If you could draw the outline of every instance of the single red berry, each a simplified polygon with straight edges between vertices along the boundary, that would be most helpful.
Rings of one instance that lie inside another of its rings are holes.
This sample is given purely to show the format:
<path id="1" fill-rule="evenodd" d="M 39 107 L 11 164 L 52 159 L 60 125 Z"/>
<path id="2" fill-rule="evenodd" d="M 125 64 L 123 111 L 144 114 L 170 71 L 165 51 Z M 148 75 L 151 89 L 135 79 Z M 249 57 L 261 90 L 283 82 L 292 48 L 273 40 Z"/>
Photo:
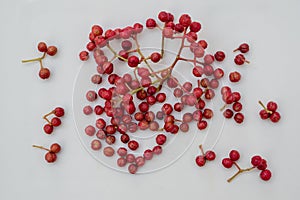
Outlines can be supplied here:
<path id="1" fill-rule="evenodd" d="M 45 124 L 43 128 L 45 133 L 47 134 L 51 134 L 53 131 L 53 126 L 49 124 L 46 124 L 46 126 Z"/>
<path id="2" fill-rule="evenodd" d="M 257 155 L 256 155 L 252 157 L 251 160 L 251 164 L 255 167 L 256 167 L 260 164 L 262 160 L 261 156 Z"/>
<path id="3" fill-rule="evenodd" d="M 241 111 L 243 106 L 242 105 L 240 102 L 234 102 L 232 106 L 233 110 L 237 112 L 240 112 Z"/>
<path id="4" fill-rule="evenodd" d="M 85 61 L 89 59 L 89 53 L 86 51 L 81 51 L 79 55 L 80 60 Z"/>
<path id="5" fill-rule="evenodd" d="M 210 150 L 211 151 L 207 151 L 205 154 L 205 158 L 210 161 L 214 160 L 216 157 L 216 156 L 215 152 Z"/>
<path id="6" fill-rule="evenodd" d="M 246 43 L 242 43 L 244 44 L 241 44 L 238 48 L 233 51 L 235 52 L 236 51 L 240 51 L 242 53 L 247 53 L 249 50 L 249 45 Z"/>
<path id="7" fill-rule="evenodd" d="M 230 109 L 226 109 L 223 113 L 223 115 L 224 117 L 230 119 L 228 118 L 232 118 L 234 114 L 232 110 Z"/>
<path id="8" fill-rule="evenodd" d="M 59 126 L 60 124 L 61 126 L 61 120 L 57 117 L 53 117 L 51 120 L 51 125 L 55 127 Z"/>
<path id="9" fill-rule="evenodd" d="M 50 76 L 50 70 L 47 68 L 44 67 L 40 69 L 39 73 L 39 77 L 42 79 L 48 79 Z"/>
<path id="10" fill-rule="evenodd" d="M 152 62 L 157 63 L 161 58 L 161 54 L 157 52 L 155 52 L 151 54 L 150 58 Z"/>
<path id="11" fill-rule="evenodd" d="M 49 46 L 47 49 L 47 54 L 51 56 L 54 56 L 57 52 L 57 47 L 53 46 Z"/>
<path id="12" fill-rule="evenodd" d="M 281 115 L 277 112 L 275 112 L 270 115 L 270 119 L 273 123 L 277 123 L 281 118 Z"/>
<path id="13" fill-rule="evenodd" d="M 271 101 L 267 103 L 267 109 L 270 111 L 275 112 L 277 109 L 278 108 L 277 103 L 276 103 L 272 101 Z"/>
<path id="14" fill-rule="evenodd" d="M 150 29 L 152 29 L 156 27 L 156 25 L 157 25 L 155 20 L 151 18 L 150 18 L 146 20 L 146 27 Z"/>
<path id="15" fill-rule="evenodd" d="M 193 22 L 191 23 L 189 29 L 190 27 L 190 31 L 195 32 L 196 32 L 200 31 L 201 27 L 201 24 L 198 22 Z"/>
<path id="16" fill-rule="evenodd" d="M 62 117 L 65 113 L 63 108 L 59 107 L 56 107 L 53 112 L 55 116 L 56 115 L 58 117 Z"/>
<path id="17" fill-rule="evenodd" d="M 214 55 L 215 59 L 220 62 L 224 60 L 225 58 L 225 53 L 222 51 L 217 51 Z"/>
<path id="18" fill-rule="evenodd" d="M 261 161 L 257 167 L 257 169 L 261 170 L 265 170 L 267 167 L 267 161 L 265 159 L 261 159 Z"/>
<path id="19" fill-rule="evenodd" d="M 271 171 L 267 169 L 263 170 L 262 170 L 260 174 L 260 178 L 265 181 L 271 180 L 270 179 L 272 175 Z"/>
<path id="20" fill-rule="evenodd" d="M 241 124 L 244 120 L 244 115 L 241 113 L 236 113 L 234 116 L 234 120 L 239 124 Z"/>
<path id="21" fill-rule="evenodd" d="M 208 45 L 206 41 L 205 40 L 201 40 L 197 43 L 204 49 L 206 49 Z"/>
<path id="22" fill-rule="evenodd" d="M 260 111 L 259 114 L 262 120 L 263 118 L 264 120 L 269 118 L 270 117 L 270 113 L 263 109 L 263 110 Z"/>
<path id="23" fill-rule="evenodd" d="M 192 23 L 191 18 L 188 14 L 184 14 L 180 16 L 179 21 L 179 22 L 182 26 L 187 27 Z"/>
<path id="24" fill-rule="evenodd" d="M 200 155 L 198 156 L 197 156 L 195 160 L 196 164 L 200 167 L 204 166 L 206 162 L 205 156 L 201 155 Z"/>
<path id="25" fill-rule="evenodd" d="M 247 63 L 249 63 L 249 61 L 247 61 L 243 54 L 239 54 L 235 56 L 234 61 L 237 65 L 242 65 L 246 62 Z"/>
<path id="26" fill-rule="evenodd" d="M 235 71 L 233 73 L 232 71 L 229 75 L 229 80 L 232 82 L 236 82 L 240 81 L 241 77 L 241 74 L 239 72 Z"/>
<path id="27" fill-rule="evenodd" d="M 103 34 L 103 30 L 101 26 L 97 25 L 93 25 L 91 29 L 91 32 L 95 35 L 93 36 L 98 36 Z"/>
<path id="28" fill-rule="evenodd" d="M 45 159 L 48 163 L 52 163 L 56 161 L 57 157 L 57 155 L 55 153 L 51 152 L 47 152 L 45 155 Z"/>
<path id="29" fill-rule="evenodd" d="M 130 56 L 128 59 L 128 65 L 131 67 L 137 67 L 139 63 L 139 58 L 136 56 Z"/>
<path id="30" fill-rule="evenodd" d="M 47 52 L 47 46 L 45 42 L 39 42 L 38 45 L 37 49 L 38 47 L 38 51 L 43 52 Z"/>
<path id="31" fill-rule="evenodd" d="M 55 143 L 51 145 L 50 148 L 50 152 L 55 153 L 57 153 L 61 151 L 61 146 L 57 143 Z"/>
<path id="32" fill-rule="evenodd" d="M 231 168 L 233 164 L 233 161 L 229 158 L 224 158 L 222 161 L 222 165 L 226 168 Z"/>
<path id="33" fill-rule="evenodd" d="M 230 159 L 233 161 L 237 161 L 240 157 L 240 155 L 238 151 L 236 150 L 231 150 L 229 154 Z"/>
<path id="34" fill-rule="evenodd" d="M 133 140 L 132 140 L 128 142 L 128 148 L 132 150 L 136 150 L 139 146 L 139 143 L 137 141 Z"/>
<path id="35" fill-rule="evenodd" d="M 158 134 L 156 137 L 156 142 L 158 145 L 162 145 L 166 142 L 167 138 L 164 134 Z"/>

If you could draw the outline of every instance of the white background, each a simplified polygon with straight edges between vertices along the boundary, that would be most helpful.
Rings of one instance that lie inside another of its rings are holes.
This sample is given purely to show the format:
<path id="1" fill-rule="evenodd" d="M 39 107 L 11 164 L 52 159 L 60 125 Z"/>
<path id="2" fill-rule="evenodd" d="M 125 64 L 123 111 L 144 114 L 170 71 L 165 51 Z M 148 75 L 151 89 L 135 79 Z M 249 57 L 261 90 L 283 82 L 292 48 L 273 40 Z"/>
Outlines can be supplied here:
<path id="1" fill-rule="evenodd" d="M 17 199 L 140 199 L 201 199 L 294 199 L 299 197 L 299 131 L 299 97 L 298 78 L 300 71 L 298 59 L 300 42 L 299 12 L 300 2 L 296 0 L 275 1 L 267 0 L 237 1 L 239 0 L 183 1 L 166 0 L 138 1 L 129 0 L 125 1 L 74 1 L 12 0 L 0 3 L 0 20 L 1 24 L 0 51 L 1 64 L 0 71 L 0 89 L 1 93 L 0 106 L 1 125 L 0 130 L 0 199 L 6 200 Z M 189 13 L 193 19 L 201 22 L 203 29 L 201 34 L 209 43 L 209 51 L 213 52 L 220 49 L 229 52 L 242 42 L 247 41 L 251 44 L 250 65 L 240 69 L 244 79 L 234 87 L 243 94 L 246 119 L 244 125 L 237 125 L 231 121 L 225 124 L 222 136 L 215 148 L 217 159 L 200 169 L 193 163 L 198 144 L 194 143 L 181 159 L 166 169 L 153 173 L 135 176 L 114 171 L 102 165 L 95 160 L 84 150 L 77 136 L 72 114 L 72 94 L 73 84 L 81 64 L 77 56 L 86 44 L 88 32 L 93 24 L 100 24 L 106 29 L 131 25 L 136 22 L 144 23 L 147 17 L 155 18 L 160 10 L 172 11 L 176 19 L 183 13 Z M 273 173 L 272 179 L 268 182 L 261 181 L 257 171 L 242 175 L 229 184 L 225 180 L 234 173 L 234 169 L 226 170 L 220 165 L 221 161 L 232 148 L 240 150 L 242 157 L 239 162 L 243 166 L 248 166 L 250 157 L 255 154 L 260 154 L 266 158 Z M 58 46 L 59 52 L 55 57 L 45 60 L 45 65 L 49 66 L 53 74 L 49 80 L 43 81 L 37 77 L 38 66 L 34 64 L 23 65 L 20 60 L 37 55 L 36 44 L 42 40 Z M 66 109 L 66 115 L 63 119 L 63 124 L 50 137 L 42 132 L 43 120 L 40 116 L 59 105 Z M 283 118 L 277 125 L 259 119 L 258 113 L 260 108 L 257 102 L 260 98 L 264 102 L 271 100 L 277 101 Z M 55 141 L 60 142 L 63 148 L 55 164 L 48 164 L 44 161 L 43 152 L 31 147 L 32 144 L 48 145 Z"/>

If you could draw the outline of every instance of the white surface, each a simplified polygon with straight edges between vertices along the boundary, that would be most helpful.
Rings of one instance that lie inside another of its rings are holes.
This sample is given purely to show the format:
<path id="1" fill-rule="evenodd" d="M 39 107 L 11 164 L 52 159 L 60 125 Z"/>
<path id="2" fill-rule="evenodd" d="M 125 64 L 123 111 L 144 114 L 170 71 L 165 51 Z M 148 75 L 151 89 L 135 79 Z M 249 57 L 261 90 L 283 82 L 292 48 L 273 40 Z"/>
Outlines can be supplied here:
<path id="1" fill-rule="evenodd" d="M 1 36 L 0 40 L 1 64 L 0 73 L 1 109 L 0 170 L 0 199 L 90 199 L 94 198 L 109 199 L 155 199 L 159 198 L 180 199 L 187 198 L 215 199 L 219 198 L 234 199 L 294 199 L 300 195 L 298 188 L 299 174 L 299 154 L 298 111 L 300 110 L 298 81 L 300 69 L 298 65 L 300 28 L 298 23 L 300 2 L 295 0 L 279 1 L 219 1 L 157 1 L 91 1 L 54 1 L 14 0 L 0 3 Z M 226 123 L 222 137 L 216 147 L 217 159 L 201 169 L 195 166 L 194 159 L 197 149 L 197 140 L 181 159 L 166 169 L 153 173 L 135 176 L 117 172 L 105 167 L 93 159 L 82 147 L 75 131 L 71 108 L 73 83 L 81 63 L 78 59 L 77 54 L 85 45 L 89 29 L 95 22 L 106 28 L 130 25 L 136 22 L 145 22 L 147 17 L 156 17 L 160 10 L 170 11 L 177 17 L 183 13 L 189 13 L 193 19 L 201 21 L 203 36 L 209 43 L 209 51 L 213 52 L 220 49 L 230 52 L 238 44 L 246 40 L 251 46 L 251 65 L 241 68 L 243 79 L 235 88 L 243 93 L 246 119 L 245 123 L 239 126 L 231 121 Z M 268 183 L 259 180 L 258 171 L 242 175 L 229 184 L 225 180 L 235 172 L 223 168 L 219 162 L 233 148 L 238 148 L 242 154 L 240 162 L 242 166 L 248 166 L 250 157 L 255 154 L 260 154 L 266 158 L 274 175 Z M 60 52 L 52 59 L 46 59 L 45 63 L 53 73 L 50 80 L 42 81 L 37 77 L 38 65 L 22 65 L 20 60 L 36 55 L 36 43 L 42 40 L 58 46 Z M 66 114 L 62 121 L 62 126 L 56 129 L 53 135 L 45 135 L 42 131 L 43 121 L 41 116 L 58 105 L 64 106 Z M 278 102 L 282 120 L 277 125 L 260 120 L 257 114 L 260 108 L 256 102 L 260 99 L 264 101 L 273 100 Z M 44 152 L 31 148 L 32 144 L 48 145 L 55 141 L 62 143 L 63 150 L 58 156 L 57 163 L 50 165 L 43 161 Z"/>

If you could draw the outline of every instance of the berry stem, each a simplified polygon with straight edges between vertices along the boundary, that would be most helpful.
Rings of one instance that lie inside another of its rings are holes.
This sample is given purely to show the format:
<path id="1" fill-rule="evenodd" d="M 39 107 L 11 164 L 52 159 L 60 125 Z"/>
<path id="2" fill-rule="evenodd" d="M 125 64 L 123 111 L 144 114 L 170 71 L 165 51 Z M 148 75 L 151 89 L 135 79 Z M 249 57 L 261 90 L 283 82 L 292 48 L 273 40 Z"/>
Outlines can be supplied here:
<path id="1" fill-rule="evenodd" d="M 32 59 L 24 60 L 20 61 L 23 63 L 32 62 L 38 61 L 41 62 L 41 60 L 45 58 L 46 53 L 47 52 L 43 53 L 44 54 L 40 57 Z"/>
<path id="2" fill-rule="evenodd" d="M 272 111 L 268 110 L 263 103 L 259 100 L 258 102 L 263 108 L 267 113 L 272 114 Z"/>
<path id="3" fill-rule="evenodd" d="M 202 144 L 200 145 L 199 146 L 200 150 L 203 156 L 205 155 Z"/>
<path id="4" fill-rule="evenodd" d="M 195 63 L 200 64 L 203 66 L 204 66 L 204 63 L 196 60 L 194 59 L 188 59 L 181 57 L 180 57 L 177 59 L 184 61 L 191 62 L 195 64 Z"/>
<path id="5" fill-rule="evenodd" d="M 46 148 L 42 146 L 34 145 L 32 145 L 32 147 L 42 149 L 50 152 L 50 149 Z"/>
<path id="6" fill-rule="evenodd" d="M 228 104 L 224 104 L 220 109 L 220 111 L 222 111 L 226 108 Z"/>
<path id="7" fill-rule="evenodd" d="M 117 54 L 117 53 L 108 43 L 107 45 L 108 49 L 114 54 L 114 56 L 111 61 L 113 61 L 116 57 L 126 62 L 129 60 L 127 59 L 126 59 L 123 57 Z"/>
<path id="8" fill-rule="evenodd" d="M 234 165 L 238 167 L 239 169 L 232 177 L 227 180 L 228 183 L 230 183 L 235 177 L 244 172 L 250 171 L 256 168 L 254 166 L 250 168 L 244 169 L 240 169 L 240 168 L 234 161 Z"/>
<path id="9" fill-rule="evenodd" d="M 54 114 L 54 110 L 44 115 L 43 118 L 44 119 L 51 125 L 51 123 L 49 119 L 47 117 L 52 114 Z"/>

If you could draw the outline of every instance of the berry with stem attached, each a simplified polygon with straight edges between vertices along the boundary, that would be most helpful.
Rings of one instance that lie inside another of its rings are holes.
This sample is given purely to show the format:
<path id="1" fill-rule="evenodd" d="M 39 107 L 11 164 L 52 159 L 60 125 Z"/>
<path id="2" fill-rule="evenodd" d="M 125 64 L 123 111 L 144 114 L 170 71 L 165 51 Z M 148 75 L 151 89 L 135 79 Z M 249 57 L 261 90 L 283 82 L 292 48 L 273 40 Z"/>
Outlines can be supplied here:
<path id="1" fill-rule="evenodd" d="M 48 163 L 52 163 L 56 161 L 57 157 L 57 155 L 55 155 L 61 151 L 61 146 L 57 143 L 53 143 L 50 147 L 50 149 L 46 148 L 42 146 L 34 145 L 32 145 L 33 147 L 38 148 L 44 150 L 48 151 L 47 152 L 45 155 L 45 159 Z"/>

